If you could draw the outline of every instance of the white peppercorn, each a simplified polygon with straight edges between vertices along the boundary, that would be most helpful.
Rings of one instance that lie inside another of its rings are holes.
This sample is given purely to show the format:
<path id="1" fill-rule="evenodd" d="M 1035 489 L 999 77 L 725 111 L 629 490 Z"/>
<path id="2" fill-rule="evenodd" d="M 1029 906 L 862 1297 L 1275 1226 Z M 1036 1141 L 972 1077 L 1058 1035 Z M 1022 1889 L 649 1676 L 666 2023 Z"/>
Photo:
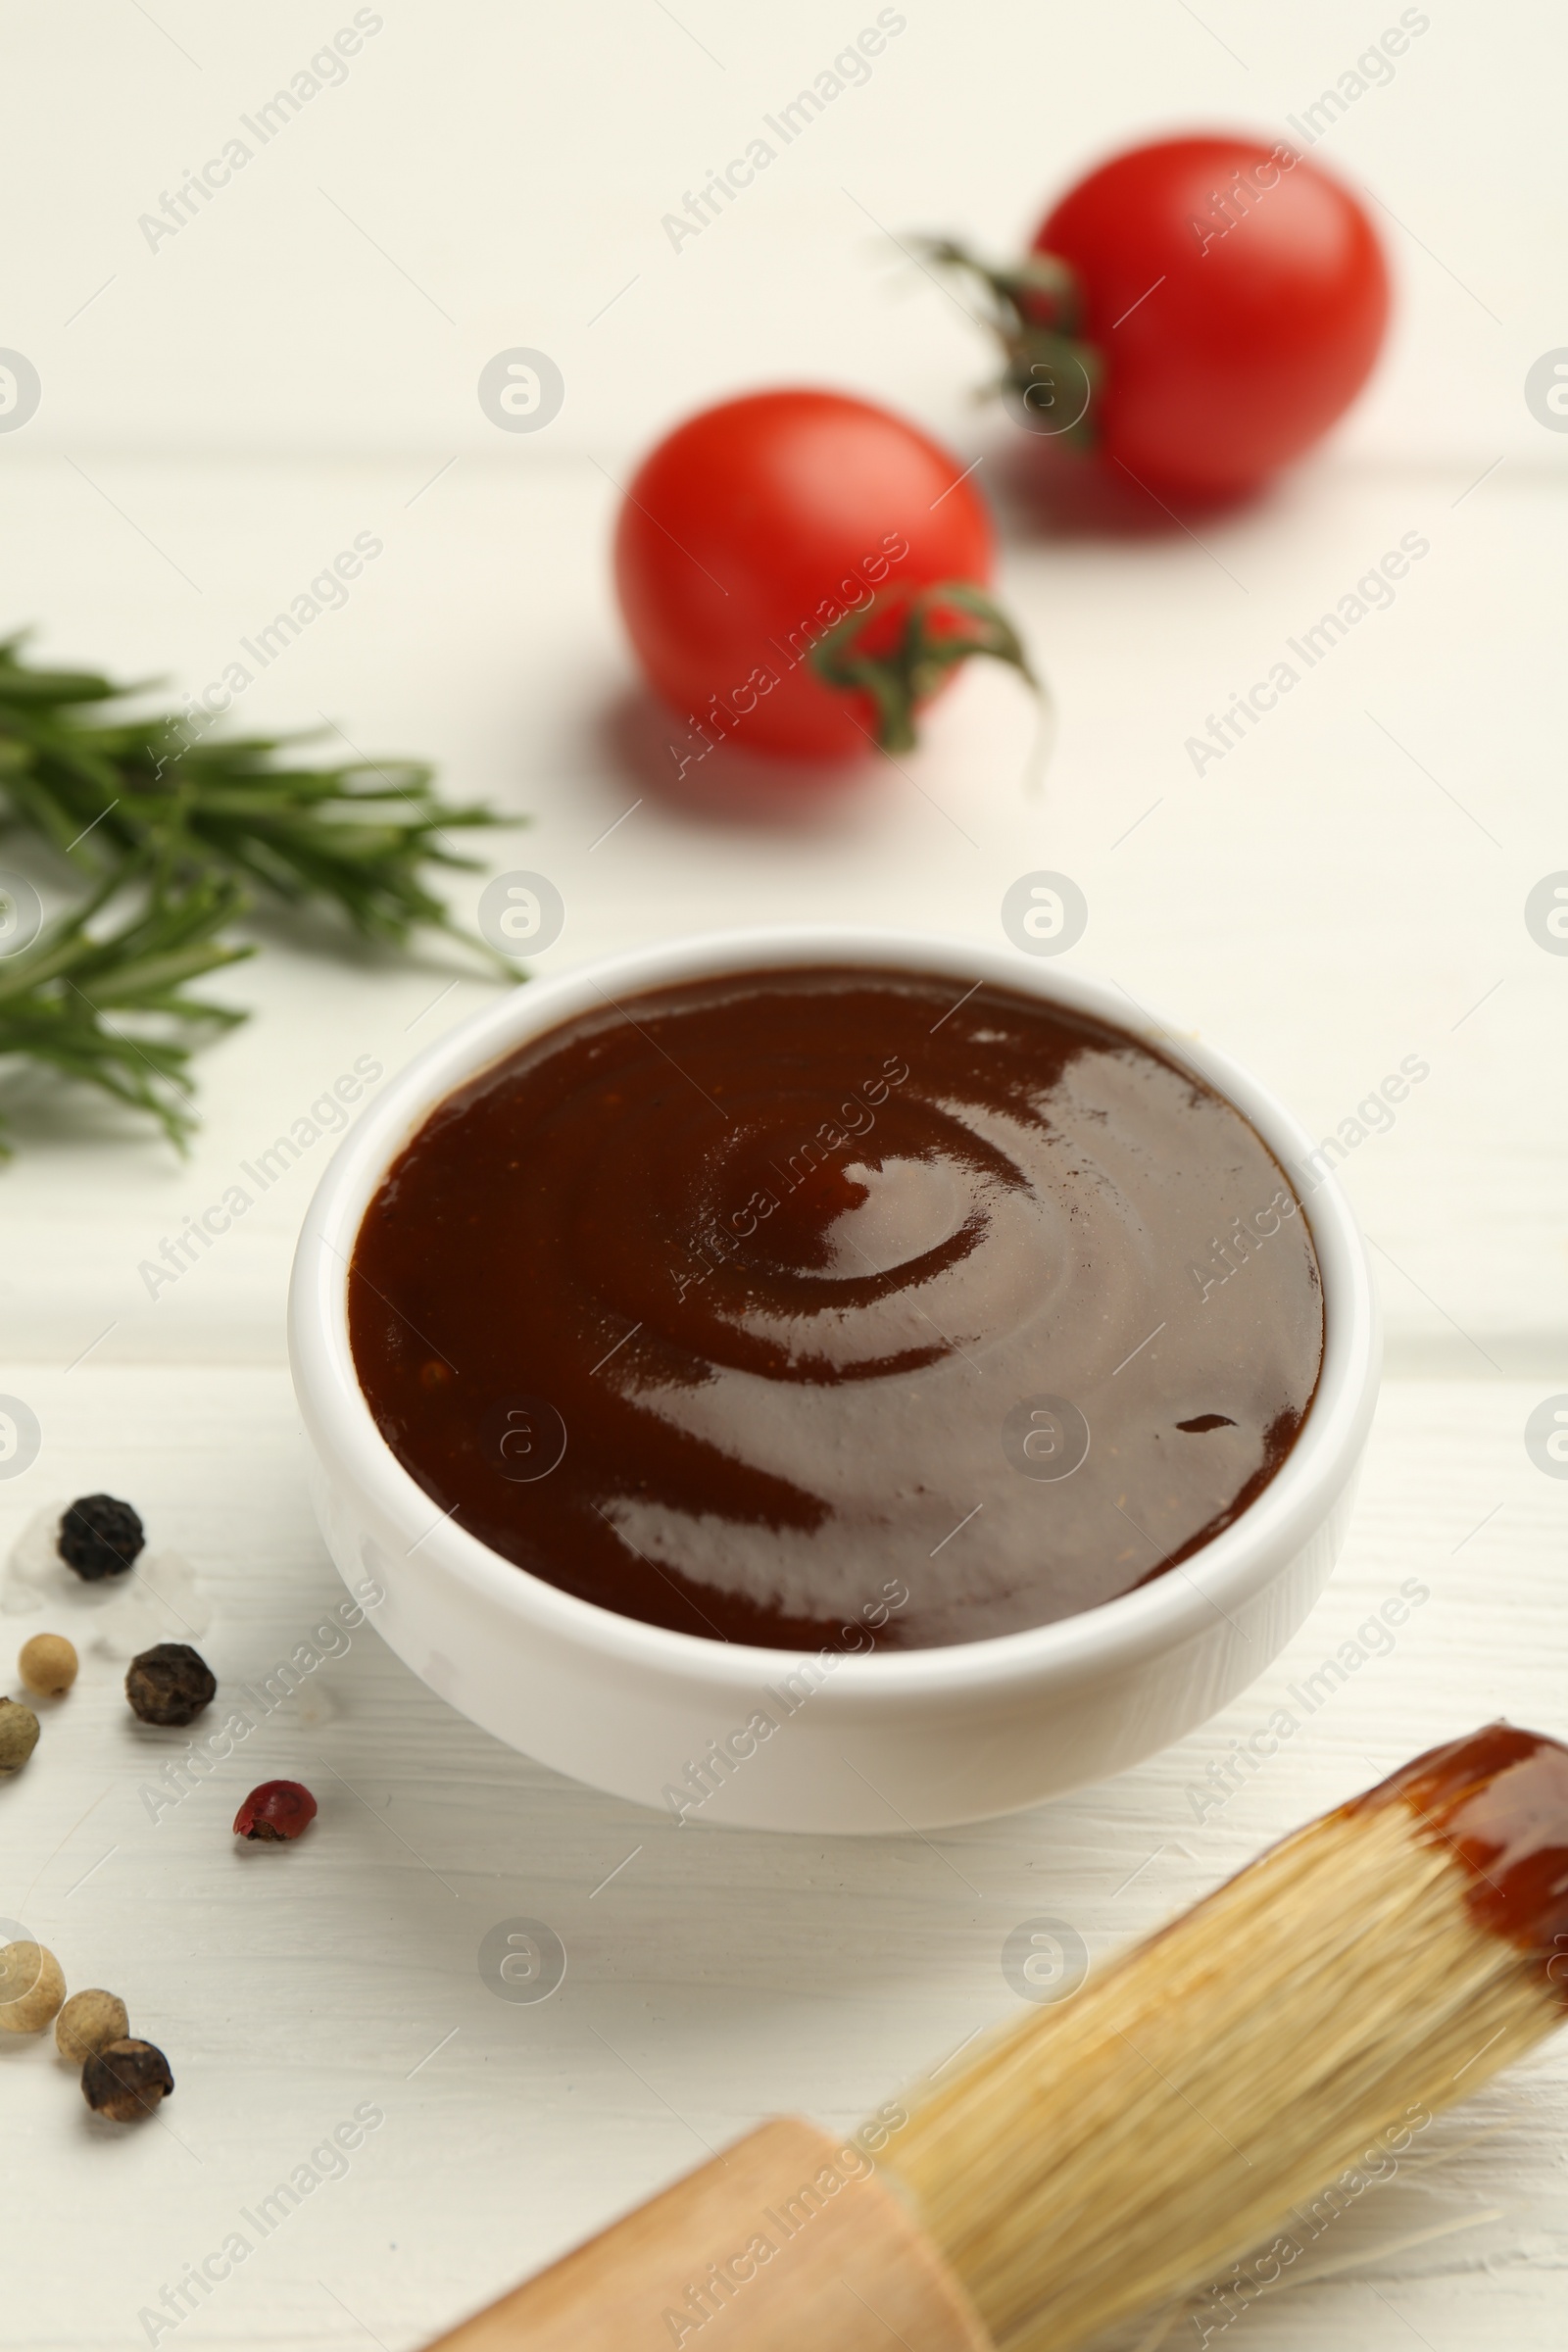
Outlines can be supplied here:
<path id="1" fill-rule="evenodd" d="M 58 1960 L 47 1948 L 29 1940 L 17 1940 L 0 1947 L 0 2032 L 17 2034 L 35 2034 L 44 2031 L 60 2010 L 66 1994 L 65 1979 Z"/>
<path id="2" fill-rule="evenodd" d="M 38 1719 L 31 1709 L 0 1696 L 0 1775 L 14 1774 L 25 1764 L 37 1743 L 39 1733 Z"/>
<path id="3" fill-rule="evenodd" d="M 78 1992 L 66 2001 L 55 2022 L 55 2039 L 61 2055 L 78 2067 L 109 2042 L 127 2036 L 129 2024 L 127 2008 L 120 1997 L 97 1987 Z"/>
<path id="4" fill-rule="evenodd" d="M 19 1656 L 19 1672 L 25 1687 L 36 1694 L 53 1697 L 63 1696 L 72 1687 L 78 1673 L 78 1656 L 73 1643 L 63 1636 L 40 1633 L 24 1642 Z"/>

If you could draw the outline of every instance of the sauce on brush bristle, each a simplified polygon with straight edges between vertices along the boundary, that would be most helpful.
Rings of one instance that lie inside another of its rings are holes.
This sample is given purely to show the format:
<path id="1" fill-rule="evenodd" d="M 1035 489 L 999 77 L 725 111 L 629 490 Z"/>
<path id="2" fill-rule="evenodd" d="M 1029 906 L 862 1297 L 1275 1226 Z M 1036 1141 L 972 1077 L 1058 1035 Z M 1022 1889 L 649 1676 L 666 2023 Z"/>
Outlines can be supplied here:
<path id="1" fill-rule="evenodd" d="M 1552 1981 L 1559 1998 L 1568 2004 L 1568 1747 L 1549 1738 L 1500 1722 L 1424 1754 L 1342 1809 L 1349 1815 L 1402 1801 L 1421 1819 L 1430 1841 L 1447 1846 L 1470 1871 L 1469 1907 L 1477 1923 L 1523 1950 L 1553 1955 L 1563 1964 Z"/>

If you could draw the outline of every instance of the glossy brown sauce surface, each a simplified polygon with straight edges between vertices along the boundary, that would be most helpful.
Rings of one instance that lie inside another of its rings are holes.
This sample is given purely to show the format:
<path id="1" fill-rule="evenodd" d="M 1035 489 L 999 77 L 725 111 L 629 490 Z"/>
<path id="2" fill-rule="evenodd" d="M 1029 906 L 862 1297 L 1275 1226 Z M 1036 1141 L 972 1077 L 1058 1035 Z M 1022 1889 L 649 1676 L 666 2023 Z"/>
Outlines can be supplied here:
<path id="1" fill-rule="evenodd" d="M 1417 1815 L 1428 1838 L 1448 1848 L 1470 1873 L 1469 1907 L 1479 1923 L 1515 1945 L 1548 1956 L 1548 1974 L 1558 1997 L 1568 2001 L 1568 1748 L 1552 1739 L 1498 1722 L 1469 1737 L 1427 1752 L 1343 1810 L 1350 1813 L 1401 1801 Z"/>
<path id="2" fill-rule="evenodd" d="M 506 1558 L 609 1610 L 698 1635 L 790 1648 L 919 1647 L 1007 1634 L 1095 1606 L 1170 1568 L 1230 1523 L 1275 1475 L 1312 1400 L 1322 1350 L 1322 1294 L 1307 1223 L 1280 1167 L 1253 1130 L 1221 1099 L 1126 1033 L 1006 990 L 889 971 L 830 968 L 748 974 L 647 994 L 566 1023 L 494 1065 L 439 1106 L 390 1170 L 362 1222 L 350 1282 L 351 1342 L 361 1383 L 386 1443 L 439 1508 Z"/>

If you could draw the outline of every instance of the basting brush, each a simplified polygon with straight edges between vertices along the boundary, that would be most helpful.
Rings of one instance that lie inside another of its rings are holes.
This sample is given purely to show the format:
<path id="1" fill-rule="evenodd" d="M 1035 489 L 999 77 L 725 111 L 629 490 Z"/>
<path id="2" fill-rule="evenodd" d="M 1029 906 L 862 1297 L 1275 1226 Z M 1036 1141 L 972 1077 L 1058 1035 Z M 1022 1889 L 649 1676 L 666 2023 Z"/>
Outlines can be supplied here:
<path id="1" fill-rule="evenodd" d="M 1204 2336 L 1287 2270 L 1308 2238 L 1373 2178 L 1388 2178 L 1416 2131 L 1561 2024 L 1568 1995 L 1568 1746 L 1499 1723 L 1429 1753 L 1277 1845 L 1176 1921 L 1119 1957 L 1068 2001 L 1031 2012 L 994 2034 L 952 2084 L 886 2107 L 845 2144 L 792 2120 L 770 2123 L 452 2332 L 432 2352 L 637 2352 L 674 2345 L 746 2352 L 1074 2352 L 1138 2315 L 1170 2307 L 1250 2256 Z"/>

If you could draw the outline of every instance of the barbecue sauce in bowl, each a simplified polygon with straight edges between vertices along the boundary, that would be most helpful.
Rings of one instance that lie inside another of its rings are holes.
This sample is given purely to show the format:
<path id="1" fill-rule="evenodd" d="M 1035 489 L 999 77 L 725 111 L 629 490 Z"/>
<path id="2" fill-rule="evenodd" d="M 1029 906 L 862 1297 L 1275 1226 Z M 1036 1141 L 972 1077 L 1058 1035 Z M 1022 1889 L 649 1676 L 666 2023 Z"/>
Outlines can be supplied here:
<path id="1" fill-rule="evenodd" d="M 1233 1522 L 1277 1473 L 1310 1408 L 1323 1353 L 1322 1289 L 1307 1221 L 1279 1162 L 1236 1108 L 1152 1048 L 1102 1021 L 1006 989 L 892 970 L 823 967 L 744 973 L 662 988 L 564 1022 L 484 1070 L 435 1108 L 390 1168 L 363 1219 L 349 1276 L 350 1332 L 358 1378 L 385 1442 L 438 1509 L 519 1568 L 618 1614 L 707 1638 L 784 1648 L 928 1647 L 1013 1633 L 1091 1608 L 1170 1570 Z"/>

